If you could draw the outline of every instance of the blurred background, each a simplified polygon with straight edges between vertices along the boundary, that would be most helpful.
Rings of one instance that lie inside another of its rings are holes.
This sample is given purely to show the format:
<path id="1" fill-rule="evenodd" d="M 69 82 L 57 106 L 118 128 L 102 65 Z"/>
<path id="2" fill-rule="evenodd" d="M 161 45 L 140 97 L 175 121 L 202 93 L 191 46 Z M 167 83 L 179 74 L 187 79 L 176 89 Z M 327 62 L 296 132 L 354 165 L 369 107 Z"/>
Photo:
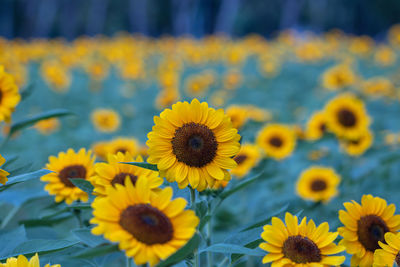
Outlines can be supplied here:
<path id="1" fill-rule="evenodd" d="M 0 36 L 8 38 L 36 38 L 63 37 L 70 40 L 78 36 L 85 35 L 93 36 L 99 34 L 111 35 L 123 31 L 142 34 L 147 36 L 158 37 L 164 35 L 191 35 L 197 37 L 217 33 L 224 33 L 231 36 L 238 37 L 252 33 L 256 33 L 268 37 L 280 30 L 288 28 L 321 32 L 336 28 L 340 29 L 345 32 L 359 35 L 367 34 L 377 39 L 383 38 L 386 31 L 391 25 L 400 22 L 400 1 L 396 0 L 257 0 L 1 0 L 0 17 Z"/>

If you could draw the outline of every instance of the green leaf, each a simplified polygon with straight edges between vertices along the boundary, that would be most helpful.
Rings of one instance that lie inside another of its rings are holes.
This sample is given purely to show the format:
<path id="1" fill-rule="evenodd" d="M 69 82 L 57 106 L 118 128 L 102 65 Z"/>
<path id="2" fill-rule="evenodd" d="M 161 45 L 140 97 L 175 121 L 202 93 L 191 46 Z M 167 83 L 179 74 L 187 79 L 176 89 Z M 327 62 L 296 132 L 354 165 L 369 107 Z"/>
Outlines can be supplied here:
<path id="1" fill-rule="evenodd" d="M 91 258 L 95 257 L 102 256 L 119 251 L 118 246 L 119 245 L 106 243 L 97 246 L 93 248 L 90 248 L 86 249 L 79 253 L 72 256 L 74 258 L 81 258 L 79 259 Z"/>
<path id="2" fill-rule="evenodd" d="M 156 267 L 166 267 L 171 266 L 184 260 L 185 259 L 197 249 L 201 241 L 199 235 L 196 233 L 188 242 L 188 243 L 181 248 L 176 252 L 164 261 L 160 262 Z"/>
<path id="3" fill-rule="evenodd" d="M 246 187 L 252 183 L 254 182 L 261 177 L 264 172 L 262 172 L 249 179 L 238 184 L 233 188 L 229 190 L 225 191 L 218 196 L 222 199 L 225 199 L 231 195 L 242 189 Z"/>
<path id="4" fill-rule="evenodd" d="M 263 226 L 269 223 L 270 223 L 272 217 L 273 217 L 287 210 L 287 209 L 289 205 L 290 204 L 286 204 L 278 210 L 273 212 L 267 216 L 266 215 L 266 219 L 264 219 L 255 223 L 249 224 L 251 225 L 246 226 L 241 230 L 239 231 L 242 232 L 247 231 L 258 227 Z"/>
<path id="5" fill-rule="evenodd" d="M 42 120 L 43 120 L 56 117 L 60 117 L 74 114 L 69 111 L 64 109 L 56 109 L 54 110 L 50 110 L 34 116 L 30 118 L 24 119 L 18 122 L 12 124 L 8 136 L 9 137 L 15 133 L 16 132 L 28 127 L 32 126 L 36 123 Z"/>
<path id="6" fill-rule="evenodd" d="M 136 166 L 147 169 L 154 171 L 158 171 L 158 169 L 157 165 L 144 162 L 119 162 L 123 164 L 128 164 Z"/>
<path id="7" fill-rule="evenodd" d="M 255 240 L 245 245 L 246 248 L 253 249 L 257 248 L 264 240 L 260 238 L 260 239 Z M 242 257 L 244 256 L 244 254 L 238 253 L 236 254 L 232 254 L 231 258 L 231 262 L 232 264 L 238 260 Z M 265 253 L 262 254 L 265 256 Z"/>
<path id="8" fill-rule="evenodd" d="M 232 254 L 237 253 L 235 254 L 240 254 L 254 256 L 265 256 L 265 253 L 260 250 L 252 249 L 240 246 L 239 245 L 229 244 L 219 243 L 221 244 L 216 244 L 201 250 L 199 253 L 207 252 L 208 251 L 217 253 Z"/>
<path id="9" fill-rule="evenodd" d="M 9 177 L 9 179 L 5 185 L 1 186 L 0 187 L 0 192 L 12 186 L 20 183 L 25 182 L 29 180 L 40 178 L 40 177 L 52 172 L 53 171 L 45 170 L 47 169 L 43 169 L 36 171 L 20 175 L 11 177 Z"/>
<path id="10" fill-rule="evenodd" d="M 91 247 L 95 247 L 100 245 L 106 242 L 106 241 L 103 237 L 94 235 L 91 233 L 90 229 L 74 229 L 76 230 L 72 230 L 73 235 L 80 241 L 85 244 Z"/>
<path id="11" fill-rule="evenodd" d="M 22 90 L 21 95 L 21 100 L 24 100 L 29 97 L 32 93 L 35 86 L 34 87 L 34 83 L 32 83 L 28 85 Z"/>
<path id="12" fill-rule="evenodd" d="M 20 226 L 17 228 L 12 230 L 2 231 L 0 234 L 0 259 L 5 258 L 7 258 L 8 255 L 12 254 L 14 248 L 26 241 L 27 241 L 26 234 L 24 226 Z"/>
<path id="13" fill-rule="evenodd" d="M 92 194 L 94 189 L 94 186 L 87 180 L 80 178 L 74 178 L 69 180 L 77 187 L 83 191 L 89 194 Z"/>

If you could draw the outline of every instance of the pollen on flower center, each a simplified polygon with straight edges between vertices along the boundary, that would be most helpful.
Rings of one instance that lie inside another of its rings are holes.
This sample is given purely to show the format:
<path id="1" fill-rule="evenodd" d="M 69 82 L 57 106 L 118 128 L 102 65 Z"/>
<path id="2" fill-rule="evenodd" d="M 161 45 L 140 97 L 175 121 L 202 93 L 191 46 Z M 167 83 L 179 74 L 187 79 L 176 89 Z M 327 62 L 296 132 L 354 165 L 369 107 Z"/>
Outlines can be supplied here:
<path id="1" fill-rule="evenodd" d="M 384 234 L 389 231 L 389 230 L 386 224 L 379 216 L 373 215 L 368 215 L 360 218 L 358 222 L 358 228 L 357 232 L 358 238 L 361 244 L 368 250 L 372 252 L 380 248 L 378 241 L 384 242 Z"/>
<path id="2" fill-rule="evenodd" d="M 80 178 L 85 179 L 86 177 L 86 168 L 82 165 L 70 165 L 72 166 L 68 166 L 61 170 L 58 175 L 62 183 L 63 183 L 68 187 L 75 187 L 75 185 L 69 180 L 72 178 Z"/>
<path id="3" fill-rule="evenodd" d="M 118 184 L 125 185 L 125 180 L 127 176 L 129 177 L 133 185 L 135 185 L 138 177 L 135 175 L 128 173 L 121 172 L 123 173 L 119 173 L 116 175 L 115 176 L 111 182 L 112 185 Z"/>
<path id="4" fill-rule="evenodd" d="M 216 154 L 218 145 L 216 138 L 212 130 L 210 130 L 207 126 L 191 122 L 184 124 L 181 128 L 176 129 L 175 134 L 171 142 L 172 144 L 173 152 L 179 162 L 183 162 L 187 165 L 194 167 L 202 167 L 206 165 L 211 162 L 214 158 Z"/>
<path id="5" fill-rule="evenodd" d="M 339 123 L 345 127 L 351 127 L 355 126 L 356 122 L 356 117 L 353 112 L 347 109 L 344 108 L 340 110 L 339 109 L 338 116 Z"/>
<path id="6" fill-rule="evenodd" d="M 130 206 L 124 210 L 121 214 L 119 223 L 121 227 L 131 234 L 139 241 L 148 245 L 157 244 L 163 244 L 169 242 L 173 237 L 173 228 L 172 224 L 170 220 L 166 215 L 156 208 L 148 204 L 138 204 L 136 205 Z"/>
<path id="7" fill-rule="evenodd" d="M 325 190 L 327 188 L 327 184 L 324 180 L 320 179 L 316 178 L 318 179 L 314 179 L 314 180 L 311 184 L 311 190 L 316 192 Z"/>
<path id="8" fill-rule="evenodd" d="M 283 143 L 282 139 L 278 137 L 273 137 L 269 139 L 269 142 L 272 146 L 277 147 L 281 147 Z"/>
<path id="9" fill-rule="evenodd" d="M 289 236 L 286 240 L 283 245 L 282 251 L 286 258 L 288 258 L 294 262 L 300 264 L 302 263 L 319 262 L 321 261 L 321 253 L 317 245 L 311 240 L 309 238 L 298 235 L 296 236 Z"/>
<path id="10" fill-rule="evenodd" d="M 248 158 L 247 155 L 241 154 L 243 155 L 239 155 L 234 158 L 234 159 L 239 166 L 241 163 L 242 163 Z"/>

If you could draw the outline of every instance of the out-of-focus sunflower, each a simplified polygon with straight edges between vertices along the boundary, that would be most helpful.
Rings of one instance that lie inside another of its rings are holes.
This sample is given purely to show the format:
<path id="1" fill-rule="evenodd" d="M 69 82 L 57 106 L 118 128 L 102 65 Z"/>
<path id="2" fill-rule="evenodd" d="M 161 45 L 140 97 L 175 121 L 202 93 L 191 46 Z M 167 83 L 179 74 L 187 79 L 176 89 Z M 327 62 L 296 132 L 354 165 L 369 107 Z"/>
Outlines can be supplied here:
<path id="1" fill-rule="evenodd" d="M 0 263 L 0 267 L 40 267 L 40 263 L 39 258 L 37 252 L 28 262 L 28 260 L 24 255 L 20 255 L 16 258 L 12 257 L 7 259 L 5 263 Z M 48 264 L 47 264 L 43 267 L 61 267 L 61 265 L 59 264 L 52 265 Z"/>
<path id="2" fill-rule="evenodd" d="M 376 63 L 382 66 L 389 66 L 393 65 L 396 61 L 396 56 L 397 58 L 395 51 L 388 46 L 383 46 L 385 45 L 381 46 L 376 50 L 376 51 L 374 55 L 374 59 Z"/>
<path id="3" fill-rule="evenodd" d="M 249 118 L 248 114 L 247 113 L 247 109 L 241 106 L 233 105 L 226 109 L 226 113 L 230 118 L 232 122 L 233 127 L 237 129 L 239 129 L 246 123 Z"/>
<path id="4" fill-rule="evenodd" d="M 373 143 L 374 136 L 370 130 L 368 130 L 362 135 L 358 138 L 353 140 L 348 140 L 344 139 L 340 140 L 340 145 L 343 150 L 348 154 L 352 156 L 359 156 L 366 152 L 371 146 Z"/>
<path id="5" fill-rule="evenodd" d="M 4 71 L 4 67 L 0 65 L 0 122 L 4 121 L 9 123 L 11 119 L 11 115 L 20 101 L 21 97 L 18 91 L 18 88 L 14 81 L 13 77 L 9 74 Z"/>
<path id="6" fill-rule="evenodd" d="M 345 260 L 345 256 L 335 256 L 335 254 L 342 252 L 345 248 L 332 242 L 338 237 L 338 232 L 329 232 L 329 225 L 326 221 L 317 227 L 312 219 L 307 224 L 307 217 L 303 218 L 300 224 L 298 222 L 298 217 L 286 212 L 285 219 L 286 226 L 283 221 L 276 217 L 272 218 L 271 225 L 264 225 L 264 230 L 261 236 L 265 242 L 260 244 L 260 248 L 269 253 L 262 259 L 263 264 L 272 262 L 272 266 L 340 266 Z"/>
<path id="7" fill-rule="evenodd" d="M 133 185 L 135 185 L 137 180 L 140 175 L 148 179 L 149 188 L 153 189 L 157 188 L 163 183 L 163 179 L 158 176 L 158 172 L 138 167 L 133 165 L 125 164 L 120 162 L 143 162 L 141 155 L 134 158 L 132 156 L 129 152 L 125 153 L 118 152 L 117 154 L 108 154 L 108 158 L 107 163 L 96 163 L 95 166 L 96 175 L 91 178 L 91 181 L 94 186 L 94 191 L 97 195 L 101 196 L 105 196 L 108 187 L 116 184 L 120 184 L 124 185 L 125 180 L 126 176 L 130 178 Z"/>
<path id="8" fill-rule="evenodd" d="M 225 115 L 222 109 L 216 110 L 208 107 L 206 102 L 201 103 L 195 98 L 191 103 L 185 102 L 179 102 L 173 105 L 171 109 L 167 109 L 162 112 L 159 117 L 154 117 L 155 124 L 148 136 L 147 144 L 149 148 L 149 152 L 148 163 L 157 164 L 161 176 L 166 177 L 169 182 L 176 181 L 181 189 L 189 184 L 200 191 L 204 190 L 207 186 L 212 187 L 216 180 L 230 180 L 230 175 L 227 169 L 232 169 L 237 166 L 236 162 L 232 159 L 239 151 L 240 147 L 239 141 L 241 136 L 237 133 L 237 129 L 233 128 L 229 117 Z"/>
<path id="9" fill-rule="evenodd" d="M 375 250 L 374 254 L 373 267 L 384 267 L 393 266 L 396 262 L 396 266 L 400 266 L 400 233 L 395 233 L 387 232 L 384 236 L 385 242 L 378 241 L 378 243 L 381 248 Z"/>
<path id="10" fill-rule="evenodd" d="M 302 172 L 297 182 L 296 190 L 298 195 L 303 198 L 309 200 L 316 202 L 320 201 L 327 202 L 337 195 L 337 188 L 341 180 L 339 175 L 331 168 L 324 167 L 318 166 L 312 166 Z"/>
<path id="11" fill-rule="evenodd" d="M 231 170 L 231 173 L 239 178 L 241 178 L 247 174 L 252 168 L 256 166 L 259 161 L 261 157 L 260 148 L 257 146 L 253 144 L 246 144 L 241 146 L 241 148 L 239 152 L 234 158 L 237 164 L 237 167 Z"/>
<path id="12" fill-rule="evenodd" d="M 339 219 L 344 225 L 344 227 L 339 227 L 338 230 L 339 234 L 343 237 L 339 244 L 345 246 L 347 253 L 353 255 L 351 259 L 351 266 L 360 266 L 365 267 L 373 265 L 373 261 L 374 251 L 380 248 L 378 241 L 384 242 L 384 235 L 389 232 L 396 233 L 400 228 L 400 215 L 394 215 L 395 209 L 396 208 L 394 204 L 387 205 L 387 203 L 384 199 L 370 195 L 364 195 L 361 201 L 361 205 L 354 201 L 344 203 L 346 210 L 339 210 Z"/>
<path id="13" fill-rule="evenodd" d="M 96 156 L 102 159 L 106 159 L 107 155 L 107 150 L 108 142 L 104 141 L 99 141 L 101 142 L 97 142 L 91 145 L 92 149 L 92 150 Z"/>
<path id="14" fill-rule="evenodd" d="M 46 169 L 54 172 L 45 175 L 41 177 L 41 181 L 48 182 L 44 189 L 52 195 L 55 195 L 55 201 L 60 202 L 64 200 L 69 206 L 74 201 L 79 200 L 84 202 L 88 201 L 88 194 L 72 184 L 70 179 L 79 178 L 90 180 L 94 174 L 94 163 L 95 159 L 92 155 L 92 151 L 87 151 L 82 148 L 76 154 L 73 149 L 70 149 L 66 152 L 59 152 L 58 157 L 52 156 L 49 157 L 49 163 L 46 164 Z"/>
<path id="15" fill-rule="evenodd" d="M 327 121 L 328 129 L 335 133 L 339 137 L 349 139 L 357 139 L 367 130 L 370 123 L 370 119 L 365 108 L 364 103 L 353 95 L 349 94 L 344 94 L 335 98 L 328 102 L 325 109 Z"/>
<path id="16" fill-rule="evenodd" d="M 278 124 L 269 124 L 262 129 L 257 138 L 257 144 L 265 151 L 266 155 L 278 160 L 283 159 L 291 155 L 296 145 L 296 136 L 293 130 L 289 127 L 284 125 Z"/>
<path id="17" fill-rule="evenodd" d="M 42 134 L 44 135 L 48 135 L 54 132 L 59 129 L 60 123 L 58 119 L 56 118 L 48 118 L 50 119 L 42 120 L 40 121 L 35 124 L 34 127 L 36 129 Z"/>
<path id="18" fill-rule="evenodd" d="M 348 64 L 343 64 L 341 65 L 335 66 L 329 69 L 325 72 L 323 73 L 322 78 L 322 82 L 324 87 L 331 90 L 337 90 L 346 87 L 350 86 L 355 83 L 356 79 L 356 76 Z"/>
<path id="19" fill-rule="evenodd" d="M 313 114 L 310 118 L 307 123 L 306 130 L 306 138 L 310 140 L 317 140 L 323 137 L 327 130 L 327 121 L 325 113 L 322 111 Z"/>
<path id="20" fill-rule="evenodd" d="M 1 184 L 5 184 L 8 180 L 7 176 L 10 174 L 6 171 L 1 169 L 0 170 L 0 182 Z M 0 166 L 2 165 L 6 162 L 5 158 L 1 155 L 0 156 Z"/>
<path id="21" fill-rule="evenodd" d="M 121 120 L 120 122 L 120 117 L 118 113 L 111 109 L 96 109 L 96 110 L 92 112 L 91 117 L 92 122 L 96 129 L 97 130 L 101 132 L 110 133 L 115 132 L 120 126 Z"/>
<path id="22" fill-rule="evenodd" d="M 129 152 L 131 156 L 136 156 L 138 153 L 138 142 L 136 138 L 120 137 L 114 139 L 107 143 L 106 149 L 106 153 L 109 154 L 116 154 L 119 152 L 125 153 Z"/>
<path id="23" fill-rule="evenodd" d="M 118 242 L 120 250 L 125 250 L 126 256 L 133 257 L 137 266 L 148 262 L 152 267 L 161 260 L 165 259 L 187 243 L 194 234 L 199 221 L 193 210 L 184 210 L 187 203 L 185 199 L 181 198 L 171 200 L 173 192 L 171 187 L 167 187 L 156 193 L 151 190 L 147 179 L 143 177 L 139 177 L 134 187 L 129 178 L 126 179 L 125 186 L 118 184 L 113 187 L 108 187 L 107 196 L 103 198 L 96 198 L 92 205 L 94 218 L 90 222 L 97 225 L 92 229 L 92 233 L 96 235 L 103 234 L 105 238 L 113 242 Z"/>
<path id="24" fill-rule="evenodd" d="M 362 92 L 366 94 L 375 98 L 382 97 L 382 96 L 387 97 L 395 96 L 395 94 L 396 90 L 394 85 L 389 79 L 382 77 L 376 77 L 368 79 L 361 84 L 361 88 Z"/>

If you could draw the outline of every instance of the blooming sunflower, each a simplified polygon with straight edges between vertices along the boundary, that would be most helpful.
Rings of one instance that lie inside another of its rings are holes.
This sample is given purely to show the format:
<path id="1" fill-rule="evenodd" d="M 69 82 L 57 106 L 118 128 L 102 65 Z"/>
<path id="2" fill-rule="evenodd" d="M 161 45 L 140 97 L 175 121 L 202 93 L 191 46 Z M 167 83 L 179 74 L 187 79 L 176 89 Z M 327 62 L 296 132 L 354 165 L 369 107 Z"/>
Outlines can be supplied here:
<path id="1" fill-rule="evenodd" d="M 384 242 L 384 235 L 389 232 L 397 232 L 400 228 L 400 215 L 394 215 L 395 209 L 396 208 L 394 204 L 387 205 L 387 203 L 384 199 L 370 195 L 364 195 L 361 201 L 361 205 L 354 201 L 343 203 L 347 211 L 341 210 L 339 212 L 339 219 L 344 225 L 344 227 L 339 227 L 338 230 L 339 234 L 343 237 L 339 244 L 344 245 L 348 253 L 353 255 L 351 259 L 351 266 L 372 266 L 374 251 L 379 248 L 379 241 Z"/>
<path id="2" fill-rule="evenodd" d="M 171 187 L 167 187 L 156 193 L 152 191 L 148 183 L 148 179 L 141 176 L 137 179 L 135 187 L 132 183 L 130 178 L 126 178 L 124 186 L 117 184 L 113 187 L 108 187 L 107 196 L 103 198 L 96 198 L 92 204 L 94 217 L 90 222 L 97 225 L 92 229 L 92 233 L 96 235 L 103 234 L 105 238 L 113 242 L 118 242 L 120 250 L 125 250 L 127 257 L 133 257 L 136 265 L 145 264 L 147 261 L 152 266 L 158 263 L 159 261 L 167 258 L 185 244 L 194 234 L 199 221 L 193 210 L 184 210 L 187 203 L 185 199 L 181 198 L 171 200 L 173 192 Z"/>
<path id="3" fill-rule="evenodd" d="M 329 232 L 329 225 L 326 221 L 317 227 L 312 219 L 308 222 L 305 216 L 299 225 L 298 222 L 298 217 L 286 212 L 285 219 L 286 225 L 277 217 L 272 217 L 272 224 L 264 226 L 264 230 L 261 236 L 265 243 L 260 243 L 260 248 L 270 253 L 262 259 L 263 264 L 271 262 L 273 266 L 337 266 L 343 263 L 346 258 L 343 256 L 332 256 L 335 254 L 342 252 L 345 248 L 334 243 L 333 242 L 339 234 L 336 232 Z"/>
<path id="4" fill-rule="evenodd" d="M 351 85 L 355 83 L 356 79 L 356 76 L 349 66 L 346 64 L 341 65 L 335 66 L 329 69 L 323 74 L 322 78 L 323 86 L 328 89 L 333 90 L 337 90 Z"/>
<path id="5" fill-rule="evenodd" d="M 296 143 L 296 136 L 293 130 L 289 127 L 284 125 L 278 124 L 269 124 L 261 130 L 257 138 L 257 143 L 265 152 L 269 156 L 279 160 L 283 159 L 291 155 L 295 147 Z"/>
<path id="6" fill-rule="evenodd" d="M 60 202 L 64 200 L 69 206 L 74 201 L 79 200 L 86 202 L 88 199 L 88 194 L 77 187 L 76 188 L 70 180 L 72 178 L 92 179 L 91 178 L 94 174 L 94 165 L 95 157 L 92 157 L 92 152 L 82 148 L 77 153 L 72 149 L 70 149 L 66 152 L 59 152 L 58 157 L 52 156 L 49 157 L 49 163 L 45 165 L 47 170 L 54 171 L 41 177 L 42 181 L 48 182 L 44 189 L 52 195 L 55 195 L 55 201 Z"/>
<path id="7" fill-rule="evenodd" d="M 373 142 L 374 137 L 372 133 L 368 130 L 362 135 L 358 138 L 353 140 L 348 140 L 344 139 L 340 141 L 341 148 L 348 154 L 352 156 L 359 156 L 363 154 L 364 152 L 370 148 Z"/>
<path id="8" fill-rule="evenodd" d="M 163 182 L 163 179 L 158 176 L 158 172 L 142 168 L 132 165 L 120 163 L 121 162 L 143 162 L 142 156 L 137 156 L 135 160 L 129 152 L 124 154 L 119 151 L 116 155 L 108 154 L 108 163 L 95 163 L 95 169 L 96 175 L 91 178 L 91 181 L 94 186 L 94 191 L 97 195 L 101 196 L 105 196 L 106 194 L 107 187 L 112 186 L 116 184 L 120 184 L 124 185 L 125 180 L 126 176 L 130 178 L 134 186 L 139 176 L 147 177 L 149 186 L 152 189 L 158 188 Z"/>
<path id="9" fill-rule="evenodd" d="M 134 156 L 138 154 L 138 141 L 134 138 L 129 138 L 119 137 L 114 139 L 109 142 L 108 143 L 106 147 L 106 153 L 109 154 L 116 154 L 119 152 L 125 153 L 129 152 L 130 154 Z"/>
<path id="10" fill-rule="evenodd" d="M 48 135 L 52 133 L 58 129 L 60 125 L 59 119 L 55 118 L 51 118 L 43 120 L 42 120 L 36 123 L 34 126 L 40 133 L 44 135 Z"/>
<path id="11" fill-rule="evenodd" d="M 0 65 L 0 122 L 4 121 L 9 123 L 11 119 L 11 115 L 20 101 L 21 97 L 18 91 L 18 88 L 12 76 L 4 71 L 4 67 Z"/>
<path id="12" fill-rule="evenodd" d="M 333 197 L 337 195 L 337 187 L 339 184 L 341 179 L 339 175 L 331 168 L 324 167 L 318 166 L 312 166 L 302 172 L 297 182 L 296 190 L 298 195 L 303 198 L 317 202 L 319 201 L 326 202 L 333 198 Z"/>
<path id="13" fill-rule="evenodd" d="M 381 248 L 382 249 L 376 249 L 374 253 L 374 257 L 373 266 L 376 267 L 386 267 L 390 266 L 391 267 L 396 262 L 397 266 L 400 266 L 400 233 L 395 233 L 387 232 L 384 236 L 385 242 L 378 241 L 378 243 Z"/>
<path id="14" fill-rule="evenodd" d="M 239 152 L 234 158 L 237 164 L 237 167 L 231 170 L 231 173 L 236 176 L 240 178 L 244 176 L 259 162 L 261 155 L 259 148 L 259 147 L 253 144 L 246 144 L 242 146 Z"/>
<path id="15" fill-rule="evenodd" d="M 222 109 L 216 110 L 208 107 L 206 102 L 201 103 L 195 98 L 191 103 L 185 102 L 179 102 L 173 105 L 171 109 L 167 109 L 162 112 L 159 117 L 154 117 L 155 124 L 148 136 L 147 144 L 149 148 L 148 153 L 148 163 L 157 164 L 161 176 L 166 177 L 169 182 L 176 181 L 181 189 L 190 184 L 192 188 L 196 188 L 200 191 L 204 190 L 207 186 L 212 187 L 216 180 L 230 180 L 230 175 L 227 169 L 232 169 L 237 166 L 236 162 L 231 158 L 239 152 L 240 146 L 239 142 L 240 136 L 232 125 L 230 118 L 226 115 Z"/>
<path id="16" fill-rule="evenodd" d="M 326 116 L 324 112 L 320 111 L 313 114 L 310 118 L 307 123 L 306 131 L 306 135 L 307 139 L 312 140 L 317 140 L 323 137 L 323 136 L 327 130 L 326 120 Z"/>
<path id="17" fill-rule="evenodd" d="M 119 114 L 113 110 L 109 109 L 96 109 L 91 115 L 91 119 L 93 124 L 98 131 L 107 133 L 111 133 L 116 131 L 120 127 L 120 123 L 121 123 Z"/>
<path id="18" fill-rule="evenodd" d="M 363 102 L 354 96 L 350 94 L 343 94 L 333 99 L 327 104 L 325 109 L 328 127 L 331 131 L 335 133 L 337 136 L 348 139 L 357 139 L 363 133 L 367 130 L 370 123 L 370 119 L 367 113 Z"/>
<path id="19" fill-rule="evenodd" d="M 231 118 L 232 124 L 234 128 L 239 129 L 246 123 L 249 118 L 248 113 L 247 115 L 247 110 L 245 107 L 234 105 L 232 105 L 226 109 L 226 114 Z"/>
<path id="20" fill-rule="evenodd" d="M 39 258 L 37 252 L 28 262 L 28 259 L 23 255 L 19 255 L 18 258 L 11 257 L 6 260 L 6 263 L 0 263 L 0 267 L 40 267 L 40 263 Z M 47 264 L 43 267 L 61 267 L 61 265 L 59 264 L 53 265 Z"/>
<path id="21" fill-rule="evenodd" d="M 0 169 L 0 182 L 1 184 L 5 184 L 8 181 L 7 176 L 8 175 L 10 174 L 7 171 Z M 0 166 L 4 164 L 6 162 L 5 158 L 1 155 L 0 156 Z"/>

